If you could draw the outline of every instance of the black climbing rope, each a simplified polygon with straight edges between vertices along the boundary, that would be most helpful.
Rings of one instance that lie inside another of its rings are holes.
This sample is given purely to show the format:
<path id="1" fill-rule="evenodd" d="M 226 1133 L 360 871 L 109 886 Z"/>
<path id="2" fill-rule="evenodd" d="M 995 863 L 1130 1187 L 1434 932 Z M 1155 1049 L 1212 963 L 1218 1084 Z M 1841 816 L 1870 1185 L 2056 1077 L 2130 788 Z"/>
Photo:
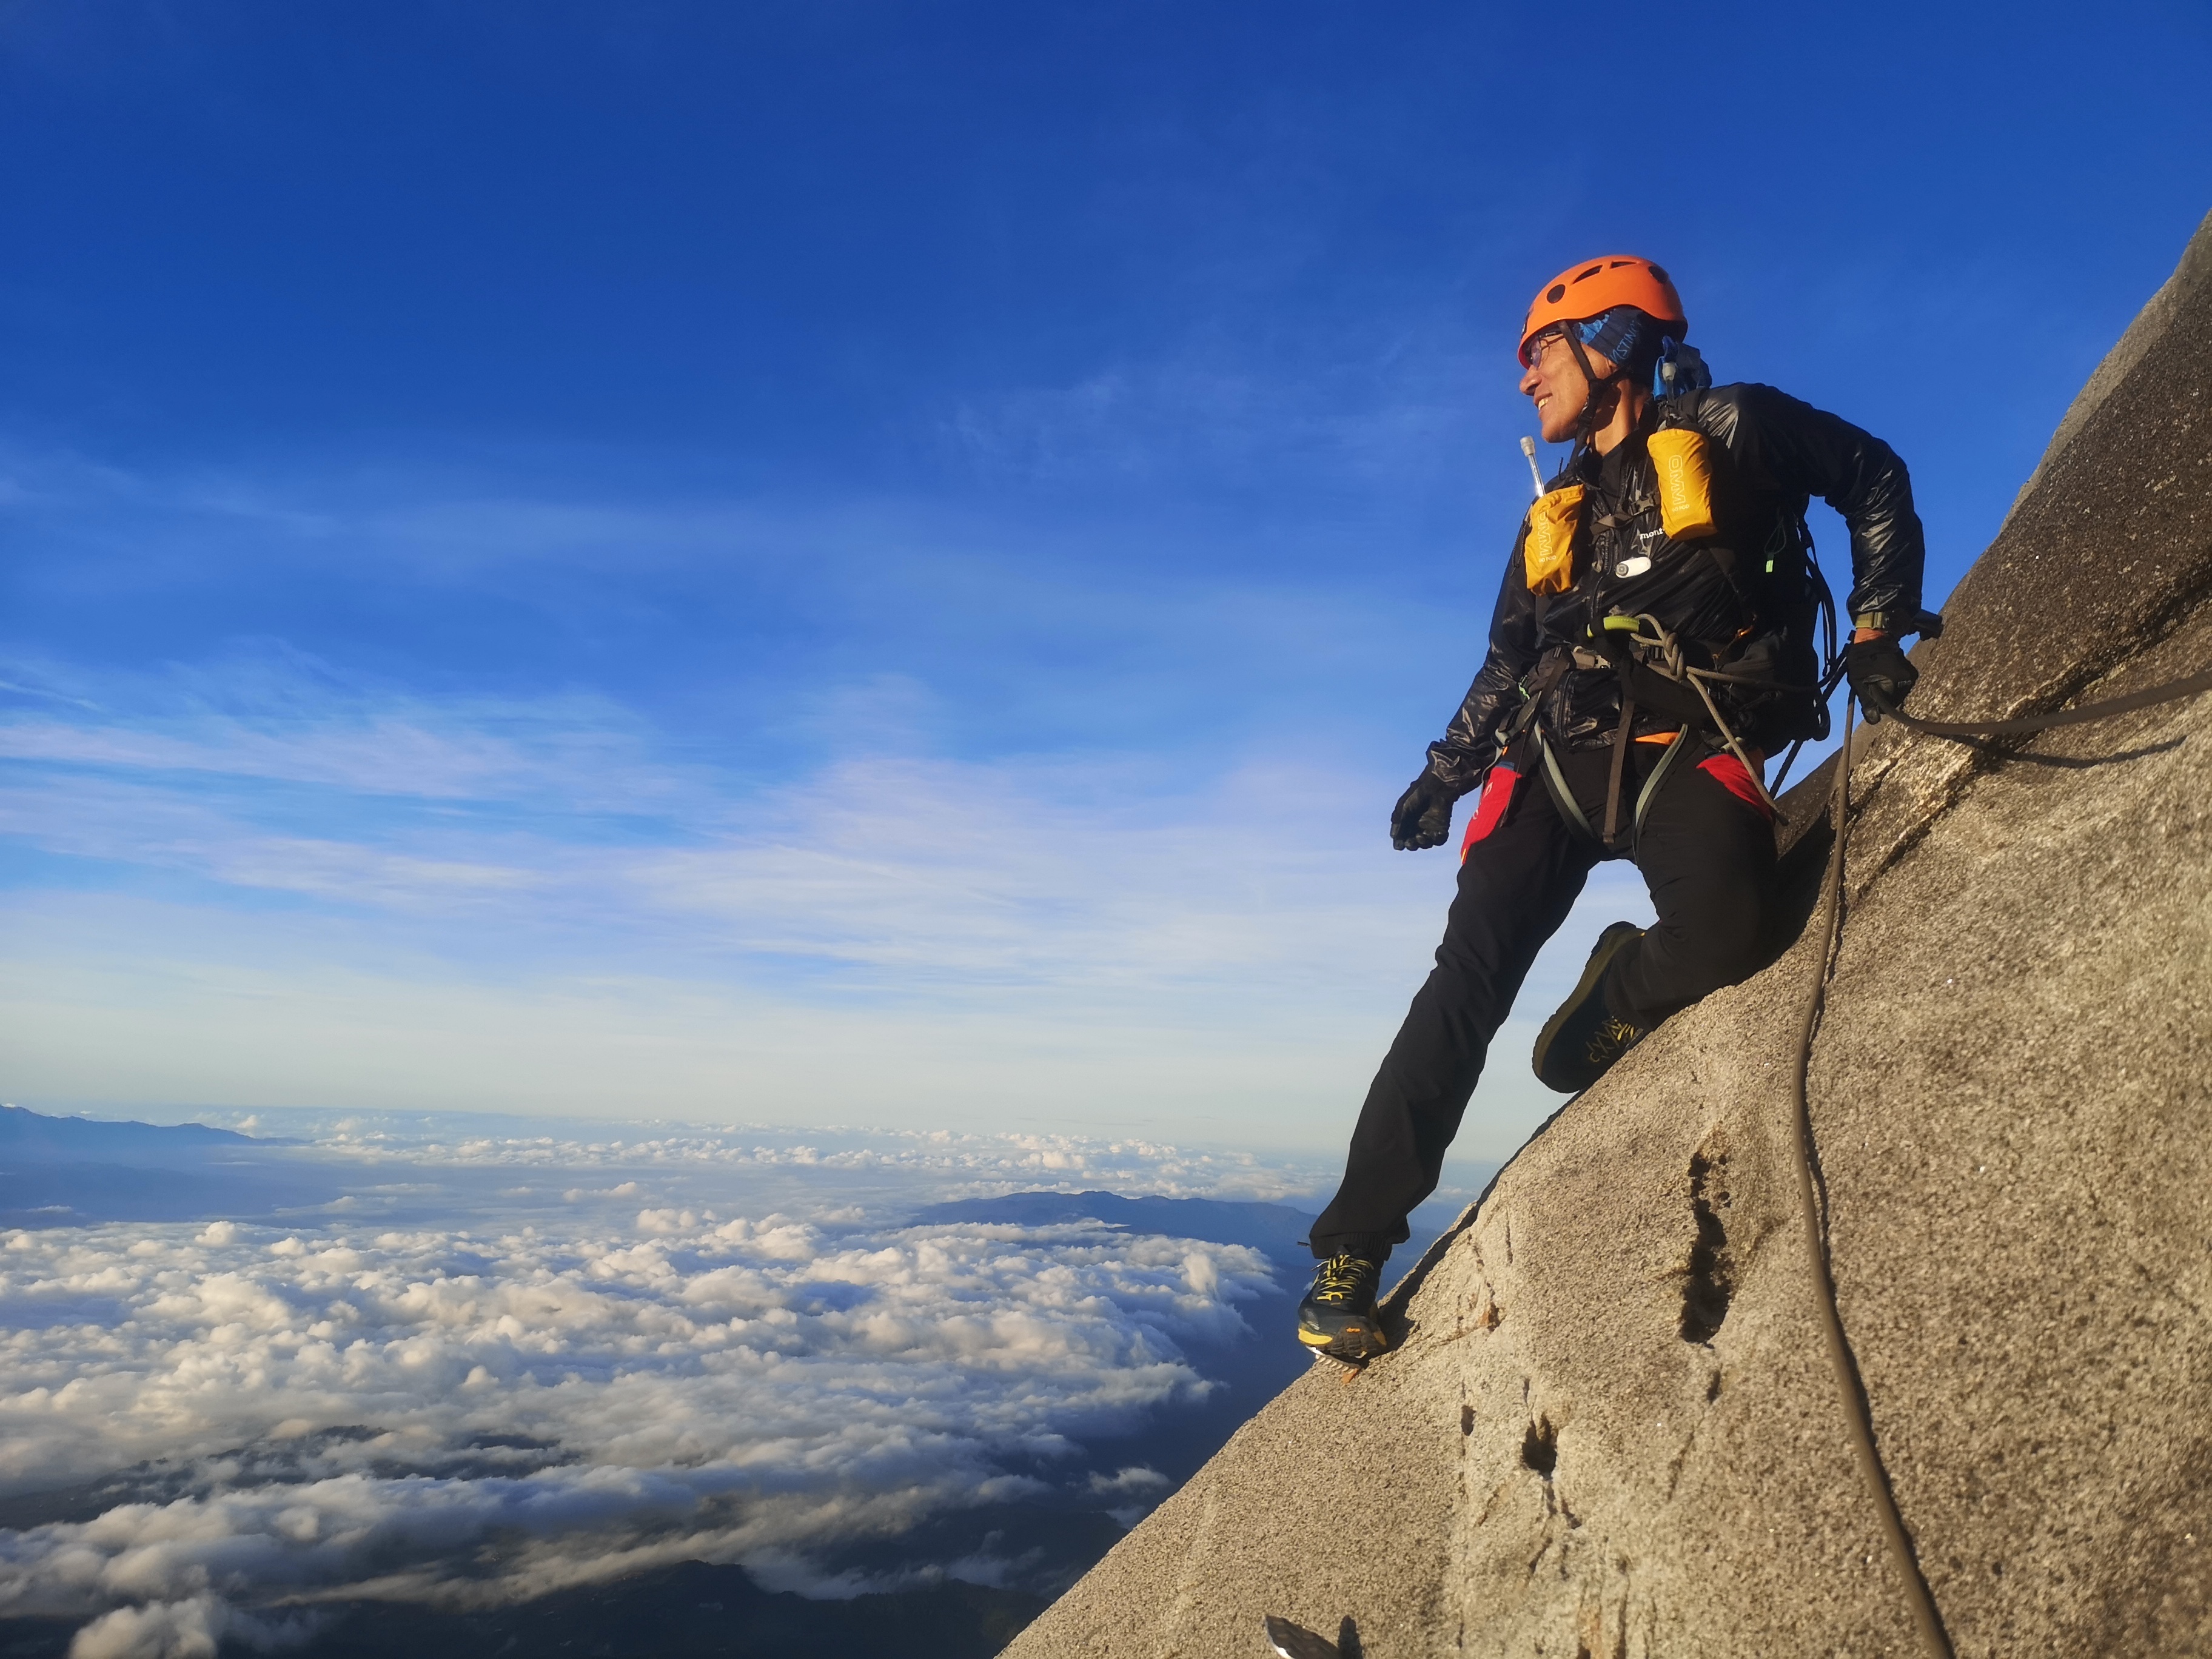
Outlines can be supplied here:
<path id="1" fill-rule="evenodd" d="M 1905 1583 L 1920 1648 L 1929 1659 L 1954 1659 L 1953 1647 L 1905 1525 L 1875 1437 L 1867 1393 L 1841 1321 L 1814 1175 L 1815 1153 L 1808 1088 L 1811 1054 L 1840 929 L 1844 851 L 1848 823 L 1853 704 L 1847 699 L 1832 802 L 1832 843 L 1823 882 L 1821 939 L 1801 1020 L 1793 1080 L 1794 1122 L 1798 1181 L 1811 1278 L 1816 1288 L 1824 1343 L 1844 1410 L 1856 1464 L 1881 1521 L 1887 1547 Z M 1905 715 L 1876 700 L 1875 714 L 1925 734 L 1965 741 L 2026 734 L 2106 718 L 2212 690 L 2212 670 L 2161 686 L 2057 713 L 1987 723 L 1926 721 Z"/>
<path id="2" fill-rule="evenodd" d="M 2027 735 L 2057 727 L 2089 722 L 2212 690 L 2212 670 L 2145 690 L 2057 713 L 1992 722 L 1939 722 L 1921 720 L 1875 700 L 1873 714 L 1929 735 L 1962 739 Z"/>
<path id="3" fill-rule="evenodd" d="M 1832 803 L 1832 843 L 1823 884 L 1821 941 L 1802 1015 L 1793 1077 L 1796 1158 L 1810 1273 L 1816 1289 L 1825 1347 L 1844 1407 L 1856 1462 L 1880 1518 L 1887 1546 L 1903 1579 L 1922 1650 L 1932 1659 L 1954 1659 L 1952 1647 L 1899 1510 L 1875 1437 L 1864 1386 L 1842 1324 L 1815 1184 L 1814 1149 L 1808 1090 L 1810 1057 L 1839 930 L 1845 834 L 1848 819 L 1852 704 L 1847 698 Z"/>

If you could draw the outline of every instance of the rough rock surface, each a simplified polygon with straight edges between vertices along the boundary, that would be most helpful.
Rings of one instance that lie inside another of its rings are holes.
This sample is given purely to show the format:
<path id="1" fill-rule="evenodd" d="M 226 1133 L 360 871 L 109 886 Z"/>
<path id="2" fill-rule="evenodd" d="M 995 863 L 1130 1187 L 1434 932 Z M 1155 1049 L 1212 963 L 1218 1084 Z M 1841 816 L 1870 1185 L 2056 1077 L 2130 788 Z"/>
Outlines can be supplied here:
<path id="1" fill-rule="evenodd" d="M 1985 750 L 1878 727 L 1857 752 L 1844 931 L 1809 1080 L 1839 1299 L 1893 1487 L 1960 1656 L 2212 1654 L 2212 696 Z M 1820 1349 L 1790 1158 L 1788 1069 L 1814 943 L 1802 939 L 1762 974 L 1676 1018 L 1542 1129 L 1392 1297 L 1401 1345 L 1349 1384 L 1325 1364 L 1286 1390 L 1011 1647 L 1011 1659 L 1260 1656 L 1268 1613 L 1334 1636 L 1349 1615 L 1368 1659 L 1460 1653 L 1586 1659 L 1911 1654 L 1914 1639 Z M 1919 647 L 1921 713 L 1998 718 L 2121 694 L 2212 665 L 2212 219 L 2078 402 L 2000 534 L 1952 598 L 1944 639 Z M 1795 822 L 1815 820 L 1829 783 L 1818 774 L 1784 803 Z M 1793 857 L 1806 901 L 1826 842 L 1817 829 Z"/>

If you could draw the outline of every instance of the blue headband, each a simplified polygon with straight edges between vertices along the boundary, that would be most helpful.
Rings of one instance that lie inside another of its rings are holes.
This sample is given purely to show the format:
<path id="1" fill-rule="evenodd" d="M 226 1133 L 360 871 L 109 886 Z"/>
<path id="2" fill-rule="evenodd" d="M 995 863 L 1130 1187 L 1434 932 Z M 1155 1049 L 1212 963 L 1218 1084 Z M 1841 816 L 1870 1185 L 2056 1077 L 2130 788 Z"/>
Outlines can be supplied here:
<path id="1" fill-rule="evenodd" d="M 1637 307 L 1620 305 L 1595 317 L 1567 324 L 1588 350 L 1601 356 L 1621 370 L 1633 369 L 1641 353 L 1652 352 L 1651 384 L 1654 396 L 1665 397 L 1711 387 L 1711 376 L 1699 353 L 1681 342 L 1670 327 Z M 1676 369 L 1670 385 L 1662 369 L 1669 363 Z"/>
<path id="2" fill-rule="evenodd" d="M 1638 307 L 1618 305 L 1595 317 L 1567 324 L 1587 349 L 1606 358 L 1618 368 L 1626 368 L 1635 361 L 1638 349 L 1657 326 L 1654 319 Z"/>

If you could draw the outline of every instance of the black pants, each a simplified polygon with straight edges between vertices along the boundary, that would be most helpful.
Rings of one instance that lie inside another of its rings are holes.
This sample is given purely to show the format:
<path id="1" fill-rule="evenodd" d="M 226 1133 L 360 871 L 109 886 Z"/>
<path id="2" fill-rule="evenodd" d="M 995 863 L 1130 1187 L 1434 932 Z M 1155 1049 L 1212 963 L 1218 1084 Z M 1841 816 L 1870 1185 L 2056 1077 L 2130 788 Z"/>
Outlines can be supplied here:
<path id="1" fill-rule="evenodd" d="M 1540 949 L 1565 921 L 1592 868 L 1607 854 L 1562 817 L 1540 775 L 1517 778 L 1503 816 L 1468 848 L 1436 962 L 1370 1086 L 1352 1136 L 1342 1185 L 1310 1232 L 1316 1257 L 1352 1249 L 1378 1261 L 1408 1237 L 1407 1213 L 1436 1189 L 1443 1158 L 1482 1070 L 1488 1049 Z M 1656 925 L 1616 959 L 1604 989 L 1613 1012 L 1646 1027 L 1757 969 L 1775 888 L 1776 843 L 1765 806 L 1731 790 L 1717 775 L 1741 769 L 1703 751 L 1677 755 L 1651 800 L 1632 852 L 1656 910 Z M 1559 757 L 1567 785 L 1590 823 L 1602 826 L 1612 751 L 1603 749 Z M 1662 755 L 1661 744 L 1632 744 L 1621 812 Z"/>

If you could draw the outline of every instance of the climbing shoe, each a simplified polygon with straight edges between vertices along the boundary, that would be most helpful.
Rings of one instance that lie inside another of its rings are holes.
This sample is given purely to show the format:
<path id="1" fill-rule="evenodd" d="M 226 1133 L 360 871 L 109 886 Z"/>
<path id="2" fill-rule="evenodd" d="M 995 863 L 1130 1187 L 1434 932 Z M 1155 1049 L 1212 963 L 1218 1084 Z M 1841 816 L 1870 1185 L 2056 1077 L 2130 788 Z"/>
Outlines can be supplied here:
<path id="1" fill-rule="evenodd" d="M 1607 971 L 1621 951 L 1642 938 L 1644 931 L 1625 921 L 1609 925 L 1600 935 L 1575 990 L 1542 1028 L 1534 1049 L 1533 1064 L 1536 1077 L 1550 1089 L 1571 1094 L 1587 1089 L 1649 1032 L 1648 1029 L 1613 1015 L 1607 1005 L 1603 988 Z"/>
<path id="2" fill-rule="evenodd" d="M 1357 1365 L 1382 1352 L 1388 1347 L 1376 1310 L 1381 1264 L 1347 1251 L 1328 1258 L 1320 1264 L 1311 1286 L 1298 1308 L 1298 1339 L 1303 1344 L 1340 1360 Z"/>

